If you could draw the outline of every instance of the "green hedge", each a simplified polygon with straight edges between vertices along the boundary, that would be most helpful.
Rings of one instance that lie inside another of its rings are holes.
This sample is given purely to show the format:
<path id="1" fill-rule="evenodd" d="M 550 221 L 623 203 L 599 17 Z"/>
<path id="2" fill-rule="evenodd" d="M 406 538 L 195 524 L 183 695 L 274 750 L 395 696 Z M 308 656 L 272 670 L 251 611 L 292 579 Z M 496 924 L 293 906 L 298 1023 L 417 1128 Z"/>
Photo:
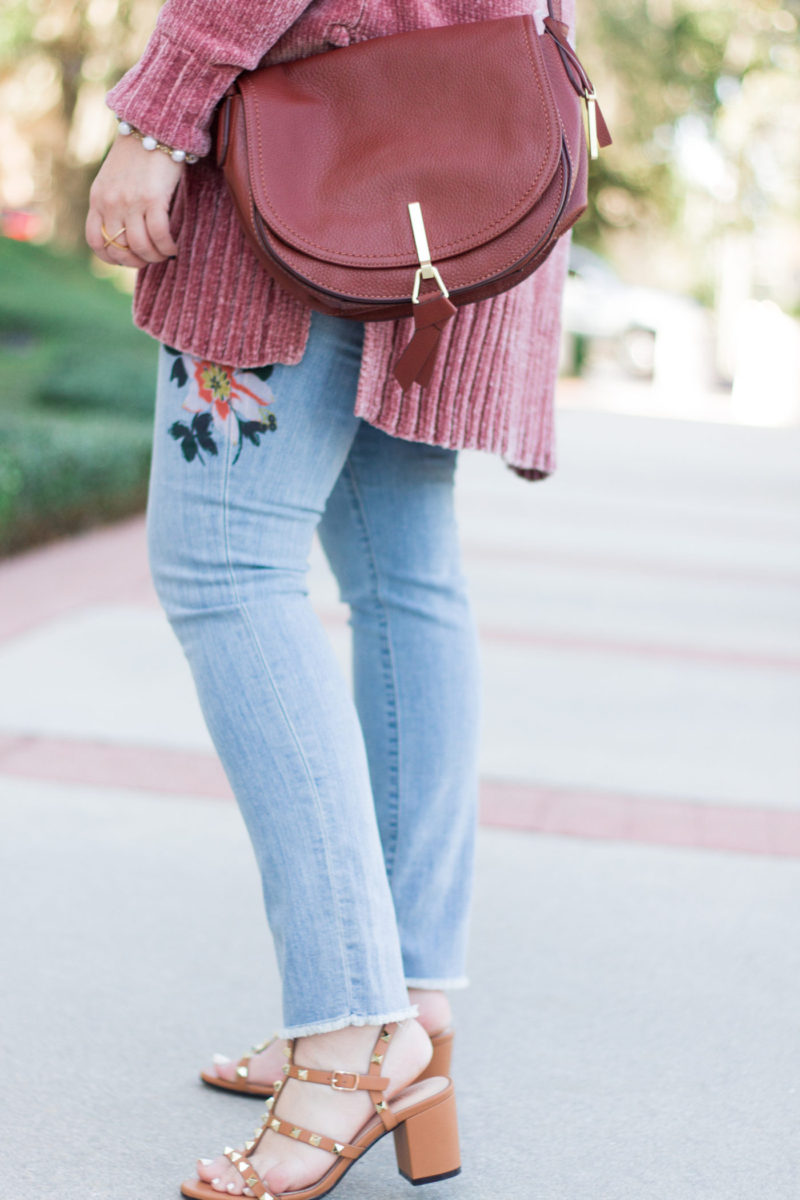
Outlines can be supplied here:
<path id="1" fill-rule="evenodd" d="M 157 347 L 154 341 L 131 325 L 130 297 L 91 273 L 86 256 L 57 254 L 45 247 L 23 244 L 0 238 L 0 555 L 141 510 L 145 504 L 152 428 Z"/>
<path id="2" fill-rule="evenodd" d="M 90 411 L 94 413 L 105 411 L 148 420 L 152 418 L 155 390 L 155 369 L 150 357 L 135 350 L 119 349 L 109 355 L 98 355 L 89 348 L 83 354 L 74 344 L 69 346 L 59 358 L 57 366 L 43 374 L 36 388 L 36 398 L 43 407 L 63 413 Z"/>
<path id="3" fill-rule="evenodd" d="M 46 419 L 30 415 L 23 419 L 5 420 L 0 448 L 0 555 L 140 510 L 145 504 L 150 454 L 151 435 L 149 426 L 122 418 Z"/>
<path id="4" fill-rule="evenodd" d="M 44 420 L 30 415 L 24 420 L 6 420 L 0 450 L 0 553 L 7 553 L 143 509 L 150 462 L 150 427 L 128 420 Z"/>

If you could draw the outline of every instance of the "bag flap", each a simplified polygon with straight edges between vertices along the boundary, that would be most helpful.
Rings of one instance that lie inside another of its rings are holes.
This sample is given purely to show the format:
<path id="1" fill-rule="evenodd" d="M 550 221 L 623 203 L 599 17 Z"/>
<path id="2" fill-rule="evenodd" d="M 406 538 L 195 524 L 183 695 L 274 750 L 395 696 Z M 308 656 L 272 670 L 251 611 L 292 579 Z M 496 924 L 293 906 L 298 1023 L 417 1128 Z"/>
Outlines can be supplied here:
<path id="1" fill-rule="evenodd" d="M 249 168 L 254 199 L 263 220 L 283 241 L 309 255 L 348 266 L 384 268 L 418 263 L 407 207 L 414 200 L 420 202 L 434 263 L 484 243 L 514 225 L 539 200 L 556 171 L 561 151 L 561 127 L 533 18 L 522 16 L 392 35 L 304 59 L 264 68 L 239 78 L 246 123 Z"/>

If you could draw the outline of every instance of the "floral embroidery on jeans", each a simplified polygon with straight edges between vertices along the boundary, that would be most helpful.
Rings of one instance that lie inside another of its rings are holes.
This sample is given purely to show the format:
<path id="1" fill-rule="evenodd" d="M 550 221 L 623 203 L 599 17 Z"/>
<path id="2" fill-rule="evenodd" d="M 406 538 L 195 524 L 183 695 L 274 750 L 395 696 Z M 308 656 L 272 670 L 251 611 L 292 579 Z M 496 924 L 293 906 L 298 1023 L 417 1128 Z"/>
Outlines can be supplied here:
<path id="1" fill-rule="evenodd" d="M 189 462 L 196 458 L 204 462 L 202 450 L 215 457 L 219 451 L 214 435 L 226 434 L 238 442 L 233 462 L 237 461 L 246 441 L 259 447 L 263 433 L 277 430 L 276 416 L 267 409 L 274 397 L 268 385 L 262 389 L 263 395 L 258 395 L 242 382 L 240 376 L 246 374 L 254 375 L 265 384 L 275 368 L 271 365 L 241 370 L 193 357 L 164 345 L 165 350 L 174 357 L 170 378 L 181 390 L 188 389 L 181 407 L 192 415 L 190 422 L 176 421 L 169 428 L 170 435 L 180 443 L 184 458 Z M 192 376 L 187 372 L 186 359 L 193 368 Z"/>

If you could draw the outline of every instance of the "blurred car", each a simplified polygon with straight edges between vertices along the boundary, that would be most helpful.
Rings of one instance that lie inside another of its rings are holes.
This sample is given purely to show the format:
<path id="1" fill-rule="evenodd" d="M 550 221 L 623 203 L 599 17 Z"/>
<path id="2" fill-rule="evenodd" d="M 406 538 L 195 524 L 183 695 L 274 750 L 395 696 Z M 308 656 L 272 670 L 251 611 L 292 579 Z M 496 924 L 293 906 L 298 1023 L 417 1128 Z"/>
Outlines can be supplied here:
<path id="1" fill-rule="evenodd" d="M 656 343 L 660 333 L 679 322 L 685 322 L 687 314 L 699 312 L 699 306 L 692 300 L 657 289 L 628 285 L 621 280 L 609 263 L 588 249 L 573 243 L 570 253 L 569 271 L 564 293 L 563 322 L 565 341 L 562 366 L 567 373 L 580 374 L 593 342 L 603 343 L 614 355 L 620 367 L 633 378 L 649 379 L 653 377 L 656 361 Z"/>
<path id="2" fill-rule="evenodd" d="M 35 211 L 3 208 L 0 212 L 0 236 L 19 241 L 33 241 L 42 233 L 43 223 L 41 215 Z"/>

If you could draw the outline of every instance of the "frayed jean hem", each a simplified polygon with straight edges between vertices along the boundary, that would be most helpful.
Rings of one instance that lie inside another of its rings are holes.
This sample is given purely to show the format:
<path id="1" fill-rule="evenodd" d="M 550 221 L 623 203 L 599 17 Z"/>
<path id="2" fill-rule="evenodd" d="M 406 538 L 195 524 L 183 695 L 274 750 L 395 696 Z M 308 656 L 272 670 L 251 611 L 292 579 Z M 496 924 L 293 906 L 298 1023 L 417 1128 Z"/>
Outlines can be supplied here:
<path id="1" fill-rule="evenodd" d="M 432 990 L 441 991 L 466 989 L 469 985 L 469 979 L 465 976 L 460 977 L 435 979 L 413 978 L 406 978 L 405 983 L 408 988 L 414 988 L 422 990 Z"/>
<path id="2" fill-rule="evenodd" d="M 418 1008 L 415 1004 L 399 1010 L 385 1014 L 349 1015 L 327 1021 L 286 1027 L 280 1032 L 279 1037 L 287 1039 L 298 1038 L 333 1032 L 348 1027 L 378 1026 L 405 1021 L 418 1016 Z"/>

